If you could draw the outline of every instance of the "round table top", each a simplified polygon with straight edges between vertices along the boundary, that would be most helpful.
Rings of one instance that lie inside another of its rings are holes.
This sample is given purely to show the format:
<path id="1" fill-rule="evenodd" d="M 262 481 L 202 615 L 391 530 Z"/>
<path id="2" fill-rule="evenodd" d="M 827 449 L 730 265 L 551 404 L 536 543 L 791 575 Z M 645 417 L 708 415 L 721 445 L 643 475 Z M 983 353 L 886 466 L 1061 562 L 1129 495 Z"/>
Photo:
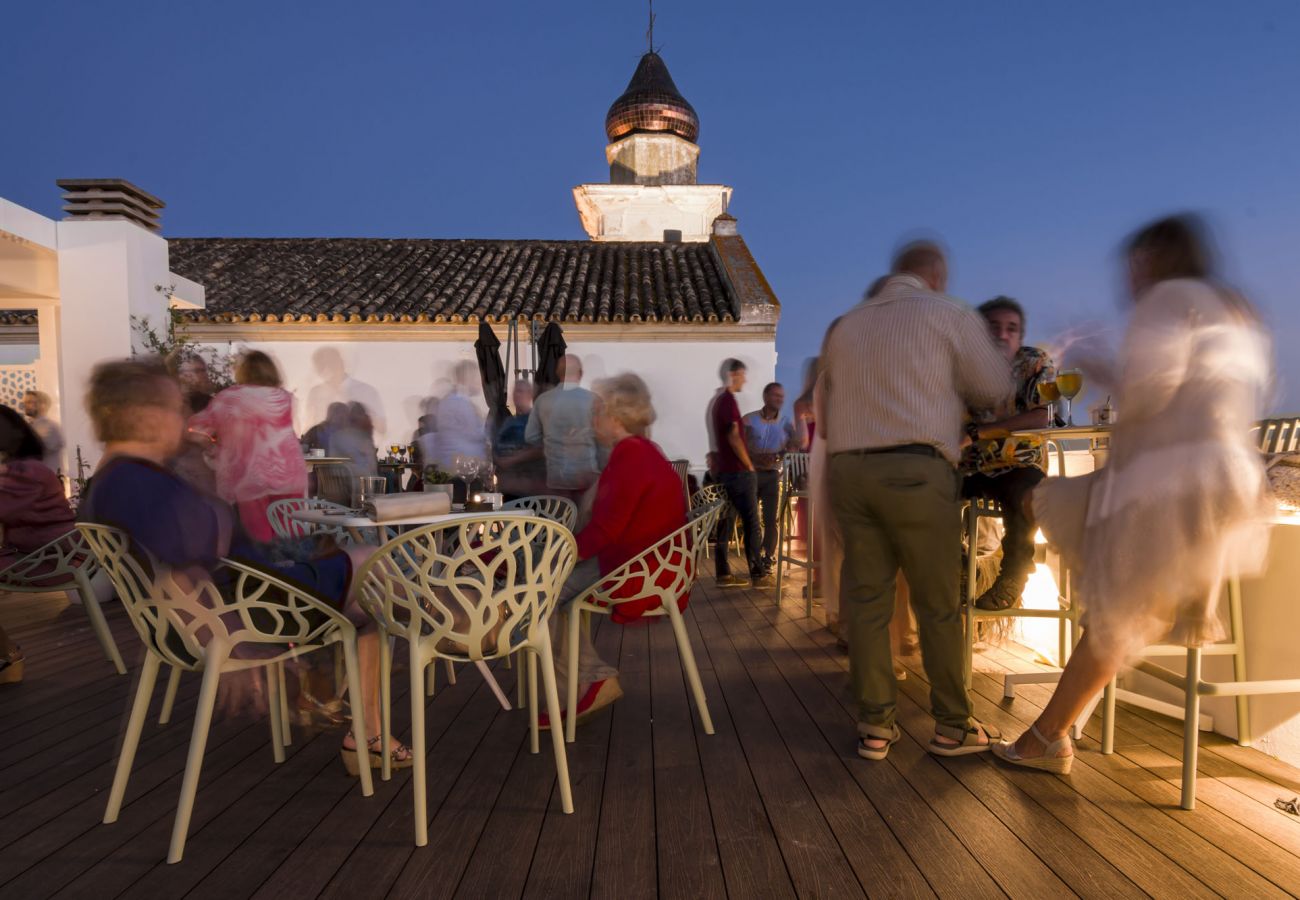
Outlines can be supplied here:
<path id="1" fill-rule="evenodd" d="M 381 526 L 396 526 L 440 524 L 492 514 L 480 512 L 454 512 L 438 514 L 426 514 L 390 520 L 379 523 L 362 514 L 349 511 L 345 513 L 341 512 L 317 509 L 304 509 L 291 512 L 290 517 L 296 520 L 318 525 L 348 528 L 371 528 Z M 508 515 L 534 515 L 534 511 L 513 509 L 504 512 Z"/>
<path id="2" fill-rule="evenodd" d="M 352 463 L 352 459 L 348 457 L 313 456 L 307 455 L 303 457 L 305 462 L 309 468 L 324 465 L 344 465 Z"/>
<path id="3" fill-rule="evenodd" d="M 1078 425 L 1055 428 L 1020 429 L 1011 430 L 1008 434 L 1018 437 L 1036 437 L 1055 440 L 1079 440 L 1103 437 L 1110 435 L 1114 430 L 1115 425 L 1107 424 L 1100 425 Z"/>

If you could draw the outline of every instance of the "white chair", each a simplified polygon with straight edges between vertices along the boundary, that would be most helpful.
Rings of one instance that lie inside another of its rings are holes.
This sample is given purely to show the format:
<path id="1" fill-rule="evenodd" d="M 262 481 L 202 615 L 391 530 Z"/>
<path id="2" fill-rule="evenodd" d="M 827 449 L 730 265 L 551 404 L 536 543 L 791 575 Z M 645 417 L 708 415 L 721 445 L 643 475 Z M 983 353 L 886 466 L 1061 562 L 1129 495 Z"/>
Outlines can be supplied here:
<path id="1" fill-rule="evenodd" d="M 690 464 L 689 459 L 676 459 L 669 462 L 681 480 L 684 498 L 690 506 L 689 474 Z"/>
<path id="2" fill-rule="evenodd" d="M 289 498 L 273 501 L 267 508 L 267 516 L 270 525 L 277 538 L 298 538 L 321 534 L 331 534 L 340 539 L 346 536 L 346 530 L 341 527 L 317 525 L 299 520 L 293 517 L 293 513 L 308 510 L 319 510 L 346 513 L 350 510 L 341 504 L 319 498 Z"/>
<path id="3" fill-rule="evenodd" d="M 502 511 L 517 510 L 526 510 L 534 512 L 539 516 L 562 525 L 570 531 L 574 530 L 577 522 L 578 512 L 576 504 L 567 498 L 555 495 L 536 495 L 516 499 L 503 504 Z"/>
<path id="4" fill-rule="evenodd" d="M 976 607 L 979 521 L 983 518 L 1002 518 L 1002 509 L 997 503 L 986 498 L 975 498 L 967 502 L 964 514 L 964 524 L 967 546 L 967 575 L 965 595 L 963 599 L 965 624 L 964 667 L 965 685 L 969 691 L 972 685 L 973 651 L 979 619 L 1054 619 L 1058 621 L 1058 657 L 1063 667 L 1074 644 L 1078 642 L 1080 610 L 1070 597 L 1069 572 L 1062 567 L 1057 609 L 1031 609 L 1018 606 L 1000 610 L 987 610 Z M 1017 684 L 1053 682 L 1058 681 L 1061 673 L 1057 672 L 1009 673 L 1004 676 L 1004 696 L 1012 698 Z"/>
<path id="5" fill-rule="evenodd" d="M 578 700 L 578 638 L 583 619 L 592 614 L 610 614 L 620 604 L 657 598 L 660 605 L 643 613 L 643 617 L 667 617 L 672 625 L 684 673 L 690 685 L 705 732 L 713 735 L 714 730 L 690 641 L 677 601 L 691 592 L 702 560 L 701 545 L 706 543 L 722 511 L 721 502 L 694 509 L 687 524 L 628 561 L 577 597 L 568 608 L 566 622 L 568 644 L 566 710 L 575 711 Z M 576 736 L 576 714 L 565 717 L 566 741 L 573 742 Z M 559 719 L 551 713 L 552 731 Z"/>
<path id="6" fill-rule="evenodd" d="M 126 668 L 104 616 L 91 582 L 99 570 L 99 565 L 78 531 L 74 530 L 29 553 L 7 568 L 0 571 L 0 591 L 21 593 L 76 592 L 104 653 L 119 674 L 126 674 Z"/>
<path id="7" fill-rule="evenodd" d="M 281 580 L 231 560 L 221 562 L 229 581 L 222 592 L 209 580 L 193 583 L 151 557 L 142 547 L 134 546 L 126 533 L 110 526 L 79 524 L 79 531 L 114 585 L 147 651 L 121 748 L 104 818 L 105 825 L 117 821 L 160 665 L 203 673 L 193 728 L 167 860 L 171 864 L 182 858 L 221 673 L 266 667 L 270 727 L 275 762 L 284 761 L 281 709 L 282 662 L 331 643 L 343 644 L 357 751 L 364 762 L 367 749 L 357 658 L 356 630 L 346 617 L 322 601 Z M 374 793 L 369 765 L 360 767 L 361 790 L 366 797 Z"/>
<path id="8" fill-rule="evenodd" d="M 430 525 L 404 533 L 383 545 L 360 571 L 361 603 L 381 627 L 381 672 L 382 740 L 387 742 L 391 727 L 391 692 L 387 677 L 391 667 L 390 635 L 405 638 L 410 648 L 410 696 L 411 700 L 415 844 L 427 845 L 426 746 L 423 691 L 424 671 L 438 658 L 479 664 L 524 650 L 529 654 L 531 751 L 540 750 L 535 679 L 539 657 L 550 720 L 558 723 L 560 712 L 548 623 L 560 589 L 576 562 L 576 542 L 568 529 L 539 515 L 489 513 L 444 524 Z M 563 736 L 553 727 L 552 740 L 563 811 L 571 814 L 573 807 Z M 385 757 L 380 777 L 390 778 L 389 760 Z"/>
<path id="9" fill-rule="evenodd" d="M 345 505 L 352 503 L 353 486 L 354 482 L 351 468 L 347 465 L 337 464 L 317 466 L 314 471 L 317 486 L 316 495 L 322 499 Z"/>
<path id="10" fill-rule="evenodd" d="M 726 502 L 727 498 L 725 490 L 717 483 L 704 485 L 691 497 L 689 506 L 691 510 L 717 502 Z"/>
<path id="11" fill-rule="evenodd" d="M 815 526 L 811 490 L 807 487 L 809 476 L 809 454 L 805 452 L 787 454 L 783 460 L 778 511 L 778 536 L 776 586 L 777 598 L 781 597 L 786 565 L 791 565 L 806 569 L 808 573 L 808 584 L 805 593 L 805 615 L 811 615 L 812 609 L 814 576 L 817 565 L 815 554 Z M 805 538 L 806 556 L 800 557 L 793 554 L 793 531 L 795 520 L 795 500 L 800 500 L 808 512 L 804 518 L 806 532 Z"/>

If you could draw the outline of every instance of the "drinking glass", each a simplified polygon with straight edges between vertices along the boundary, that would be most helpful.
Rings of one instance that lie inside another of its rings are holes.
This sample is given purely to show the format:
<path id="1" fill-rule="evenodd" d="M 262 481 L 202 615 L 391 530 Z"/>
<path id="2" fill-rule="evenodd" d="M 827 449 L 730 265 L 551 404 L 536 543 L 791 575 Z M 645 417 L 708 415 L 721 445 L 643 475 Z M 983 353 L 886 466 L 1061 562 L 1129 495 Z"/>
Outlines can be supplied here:
<path id="1" fill-rule="evenodd" d="M 401 445 L 395 443 L 390 445 L 389 450 L 390 448 L 391 459 L 395 462 L 401 462 L 400 455 L 402 449 Z"/>
<path id="2" fill-rule="evenodd" d="M 1057 382 L 1057 376 L 1054 370 L 1049 368 L 1044 371 L 1036 386 L 1039 399 L 1046 404 L 1049 415 L 1048 428 L 1053 427 L 1056 420 L 1055 413 L 1055 405 L 1061 396 Z"/>
<path id="3" fill-rule="evenodd" d="M 1073 426 L 1072 415 L 1072 400 L 1081 392 L 1083 385 L 1082 373 L 1077 369 L 1070 369 L 1058 373 L 1056 380 L 1056 386 L 1065 402 L 1065 412 L 1068 426 Z"/>
<path id="4" fill-rule="evenodd" d="M 359 476 L 357 480 L 356 493 L 358 507 L 363 507 L 377 496 L 386 494 L 387 481 L 384 477 L 368 476 Z"/>

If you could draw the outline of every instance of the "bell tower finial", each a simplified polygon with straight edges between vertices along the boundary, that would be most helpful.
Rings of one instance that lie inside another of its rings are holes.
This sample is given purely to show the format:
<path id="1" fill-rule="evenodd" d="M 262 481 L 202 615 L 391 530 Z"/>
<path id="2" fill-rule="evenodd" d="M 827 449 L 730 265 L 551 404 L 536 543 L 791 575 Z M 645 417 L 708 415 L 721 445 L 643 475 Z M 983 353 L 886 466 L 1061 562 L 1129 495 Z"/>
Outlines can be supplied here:
<path id="1" fill-rule="evenodd" d="M 653 31 L 655 19 L 655 15 L 653 11 L 653 0 L 648 0 L 649 12 L 649 20 L 647 32 L 647 53 L 654 53 L 653 38 Z"/>

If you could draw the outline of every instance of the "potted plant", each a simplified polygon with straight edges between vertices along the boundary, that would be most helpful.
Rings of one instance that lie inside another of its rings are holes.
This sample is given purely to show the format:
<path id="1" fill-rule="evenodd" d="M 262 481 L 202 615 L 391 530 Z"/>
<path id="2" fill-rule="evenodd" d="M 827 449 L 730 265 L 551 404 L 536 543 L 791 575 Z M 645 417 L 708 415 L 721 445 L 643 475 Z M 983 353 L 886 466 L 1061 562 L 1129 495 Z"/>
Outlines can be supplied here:
<path id="1" fill-rule="evenodd" d="M 435 465 L 431 464 L 425 466 L 422 474 L 423 490 L 427 492 L 445 493 L 450 503 L 453 496 L 453 475 L 438 469 Z"/>

